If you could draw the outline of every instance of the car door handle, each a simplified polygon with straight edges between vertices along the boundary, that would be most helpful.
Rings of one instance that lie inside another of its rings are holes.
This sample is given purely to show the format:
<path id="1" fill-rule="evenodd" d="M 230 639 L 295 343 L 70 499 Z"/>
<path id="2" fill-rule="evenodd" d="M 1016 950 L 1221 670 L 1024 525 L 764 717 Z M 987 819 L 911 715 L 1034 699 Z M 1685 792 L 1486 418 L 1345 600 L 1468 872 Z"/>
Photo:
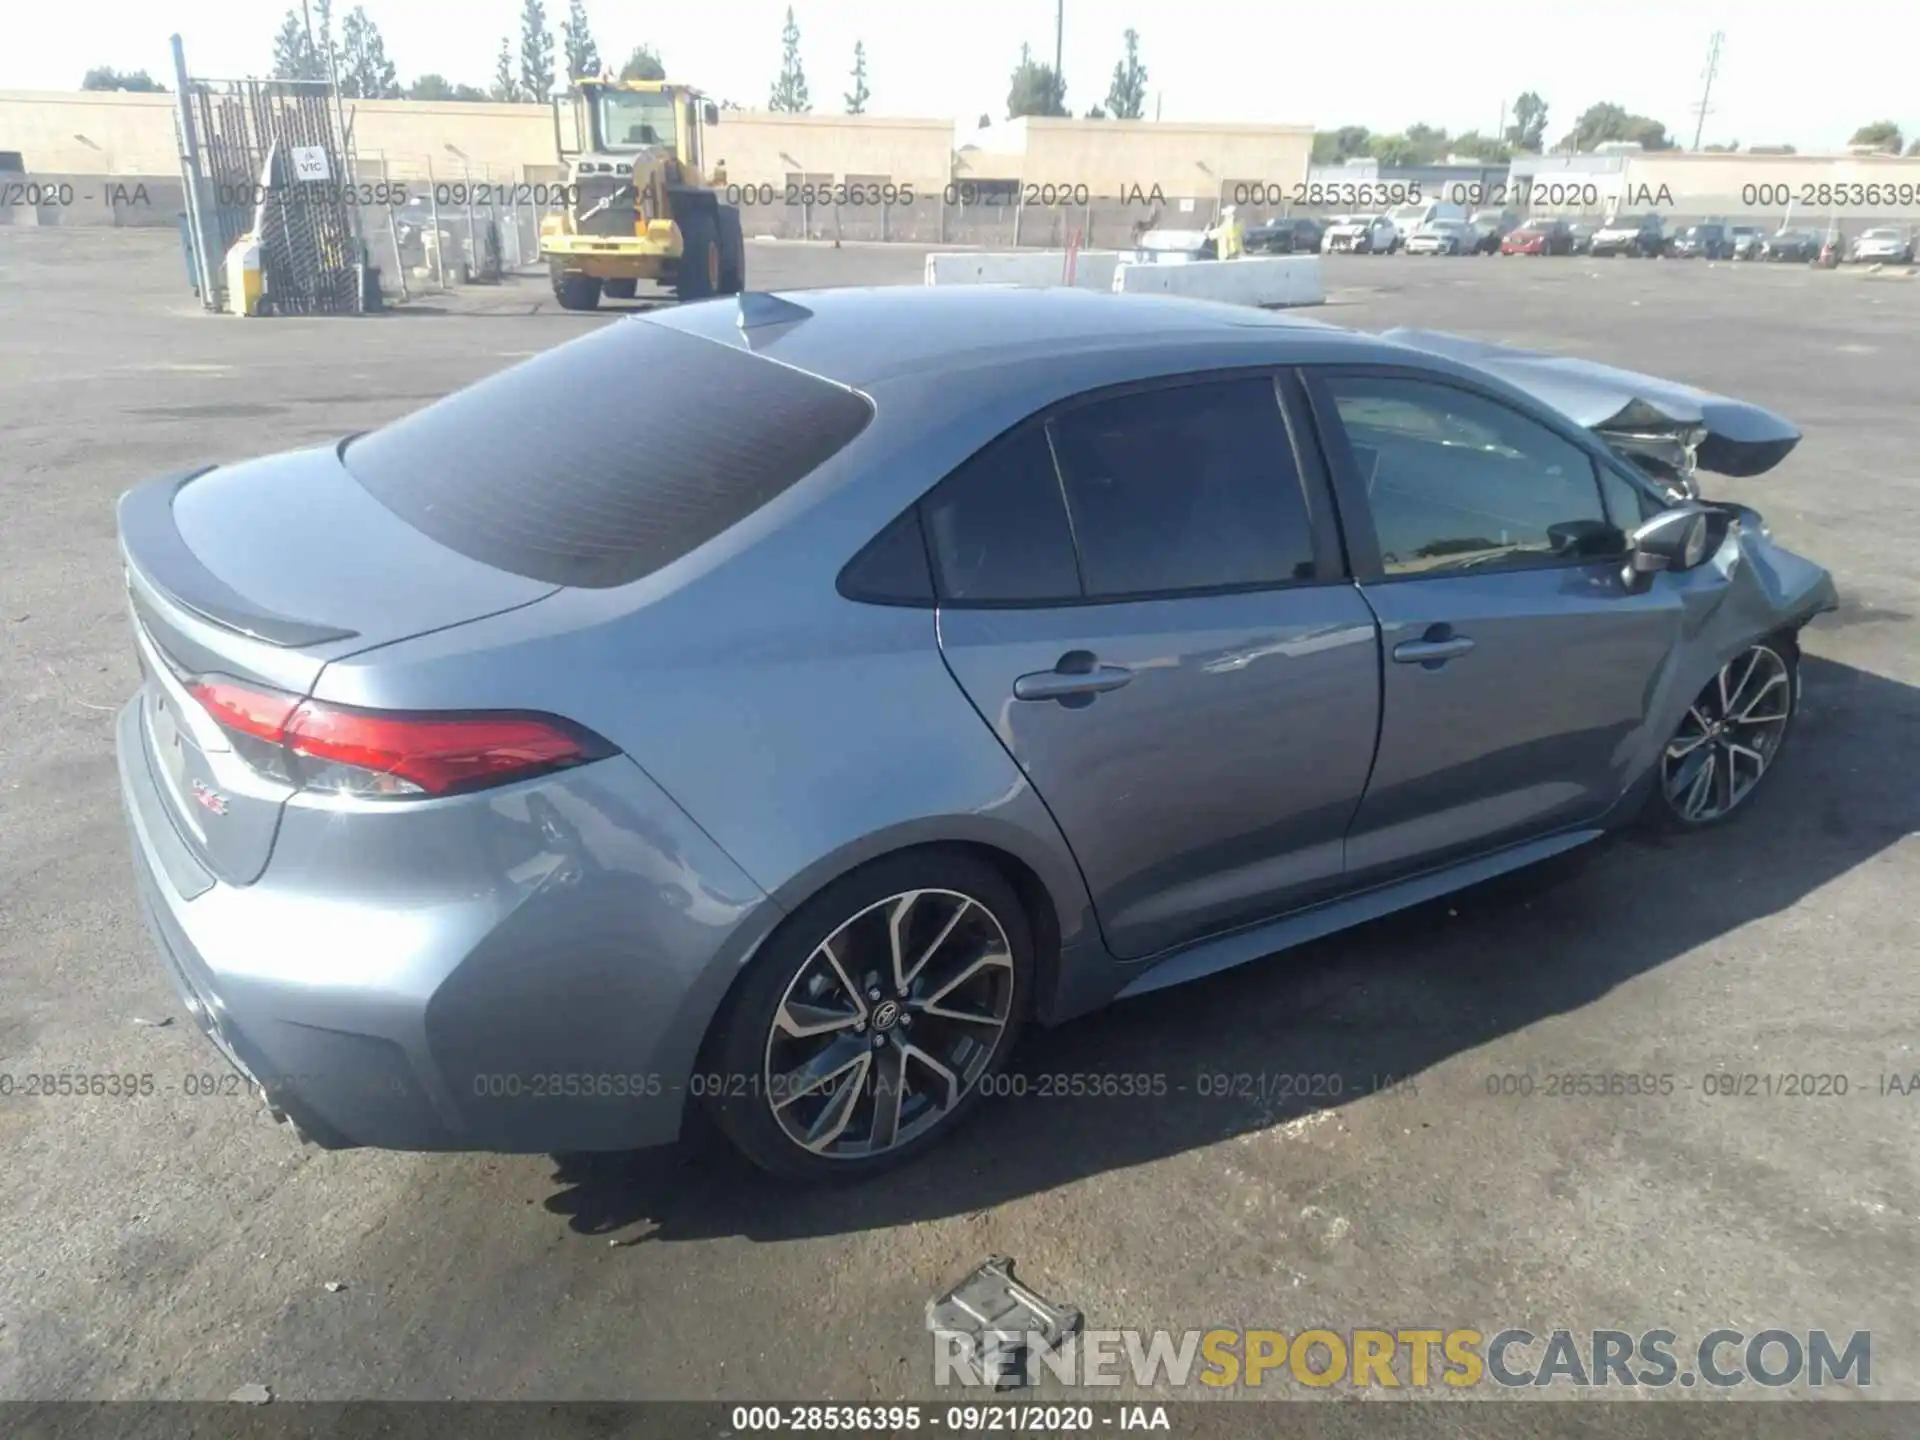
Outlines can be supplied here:
<path id="1" fill-rule="evenodd" d="M 1474 647 L 1474 641 L 1463 636 L 1402 642 L 1394 647 L 1392 655 L 1396 662 L 1405 664 L 1443 662 L 1470 652 Z"/>
<path id="2" fill-rule="evenodd" d="M 1134 672 L 1126 667 L 1099 663 L 1089 652 L 1077 651 L 1063 655 L 1053 670 L 1032 673 L 1018 677 L 1014 683 L 1013 692 L 1016 699 L 1024 701 L 1070 701 L 1083 698 L 1089 700 L 1096 695 L 1118 689 L 1134 679 Z"/>

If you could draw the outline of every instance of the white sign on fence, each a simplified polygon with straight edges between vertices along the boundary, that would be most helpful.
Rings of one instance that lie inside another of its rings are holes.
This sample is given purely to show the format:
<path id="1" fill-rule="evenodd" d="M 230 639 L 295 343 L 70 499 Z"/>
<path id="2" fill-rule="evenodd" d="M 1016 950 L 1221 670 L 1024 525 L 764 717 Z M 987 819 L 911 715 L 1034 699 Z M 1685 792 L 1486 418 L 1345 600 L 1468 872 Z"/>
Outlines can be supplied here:
<path id="1" fill-rule="evenodd" d="M 300 182 L 325 181 L 331 178 L 327 154 L 325 147 L 311 146 L 293 146 L 291 152 L 295 179 Z"/>

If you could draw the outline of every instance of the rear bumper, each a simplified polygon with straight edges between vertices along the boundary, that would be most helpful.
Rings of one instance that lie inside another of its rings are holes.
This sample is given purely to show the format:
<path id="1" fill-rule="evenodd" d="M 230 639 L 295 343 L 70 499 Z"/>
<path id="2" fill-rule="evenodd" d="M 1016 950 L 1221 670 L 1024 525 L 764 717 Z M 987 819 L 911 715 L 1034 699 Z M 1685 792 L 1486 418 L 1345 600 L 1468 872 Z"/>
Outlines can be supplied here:
<path id="1" fill-rule="evenodd" d="M 153 778 L 138 699 L 120 713 L 116 746 L 141 908 L 165 973 L 192 1020 L 262 1100 L 322 1147 L 531 1152 L 641 1148 L 677 1137 L 700 1041 L 731 980 L 777 918 L 777 910 L 632 762 L 621 757 L 492 793 L 483 804 L 408 806 L 413 814 L 289 810 L 268 869 L 254 885 L 231 886 L 206 873 L 178 836 Z"/>

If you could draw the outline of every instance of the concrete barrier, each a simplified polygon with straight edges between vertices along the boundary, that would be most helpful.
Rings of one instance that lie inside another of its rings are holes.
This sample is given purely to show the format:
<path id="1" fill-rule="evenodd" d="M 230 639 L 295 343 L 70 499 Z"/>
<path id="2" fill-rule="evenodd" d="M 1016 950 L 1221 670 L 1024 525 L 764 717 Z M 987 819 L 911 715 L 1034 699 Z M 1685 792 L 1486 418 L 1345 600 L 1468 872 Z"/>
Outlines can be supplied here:
<path id="1" fill-rule="evenodd" d="M 1220 261 L 1198 261 L 1181 264 L 1163 264 L 1123 261 L 1114 272 L 1112 288 L 1116 293 L 1165 294 L 1255 306 L 1295 306 L 1324 304 L 1326 297 L 1319 256 L 1259 256 Z"/>
<path id="2" fill-rule="evenodd" d="M 925 263 L 926 285 L 1005 284 L 1032 286 L 1062 286 L 1065 251 L 993 253 L 960 252 L 928 254 Z M 1107 291 L 1116 288 L 1116 274 L 1121 262 L 1120 253 L 1110 251 L 1082 251 L 1074 258 L 1074 288 Z"/>

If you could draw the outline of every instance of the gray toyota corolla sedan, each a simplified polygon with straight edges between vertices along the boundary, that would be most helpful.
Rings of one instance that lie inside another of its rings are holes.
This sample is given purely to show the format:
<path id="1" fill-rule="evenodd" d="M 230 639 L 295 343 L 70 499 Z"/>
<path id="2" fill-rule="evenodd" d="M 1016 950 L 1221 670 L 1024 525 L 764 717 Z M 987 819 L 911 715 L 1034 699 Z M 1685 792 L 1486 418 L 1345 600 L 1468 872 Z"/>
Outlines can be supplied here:
<path id="1" fill-rule="evenodd" d="M 166 970 L 195 1021 L 280 1117 L 319 1145 L 543 1152 L 638 1147 L 673 1140 L 695 1105 L 761 1167 L 801 1175 L 873 1169 L 934 1144 L 983 1096 L 1021 1031 L 1254 959 L 1586 843 L 1631 819 L 1698 827 L 1740 811 L 1766 776 L 1794 722 L 1798 629 L 1835 599 L 1827 573 L 1775 545 L 1754 511 L 1700 499 L 1697 471 L 1756 474 L 1800 436 L 1768 411 L 1654 378 L 1420 331 L 1368 335 L 1251 310 L 1064 290 L 929 288 L 748 295 L 615 322 L 375 431 L 328 446 L 153 480 L 123 497 L 118 518 L 144 686 L 118 717 L 119 762 L 143 905 Z"/>

